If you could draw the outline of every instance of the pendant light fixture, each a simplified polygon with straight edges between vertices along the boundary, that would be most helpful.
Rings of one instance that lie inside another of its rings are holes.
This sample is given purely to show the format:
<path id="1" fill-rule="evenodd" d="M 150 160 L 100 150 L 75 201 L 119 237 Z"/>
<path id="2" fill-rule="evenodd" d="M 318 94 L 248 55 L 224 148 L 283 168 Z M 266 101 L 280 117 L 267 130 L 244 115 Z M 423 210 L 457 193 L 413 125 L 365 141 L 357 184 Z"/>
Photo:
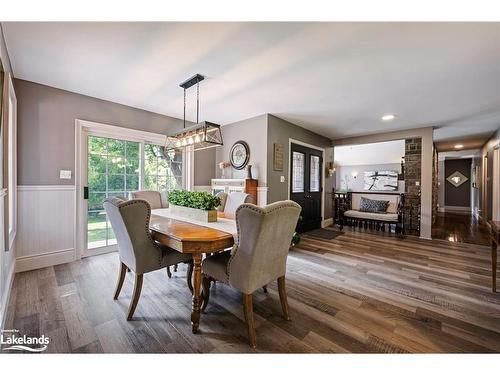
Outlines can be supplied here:
<path id="1" fill-rule="evenodd" d="M 206 121 L 199 123 L 199 83 L 205 79 L 205 77 L 197 73 L 196 75 L 178 85 L 184 89 L 184 106 L 183 129 L 179 131 L 167 136 L 165 146 L 165 150 L 173 150 L 188 146 L 192 146 L 193 150 L 195 151 L 223 145 L 222 133 L 221 132 L 220 125 Z M 196 98 L 196 124 L 186 128 L 186 90 L 196 84 L 197 93 Z"/>

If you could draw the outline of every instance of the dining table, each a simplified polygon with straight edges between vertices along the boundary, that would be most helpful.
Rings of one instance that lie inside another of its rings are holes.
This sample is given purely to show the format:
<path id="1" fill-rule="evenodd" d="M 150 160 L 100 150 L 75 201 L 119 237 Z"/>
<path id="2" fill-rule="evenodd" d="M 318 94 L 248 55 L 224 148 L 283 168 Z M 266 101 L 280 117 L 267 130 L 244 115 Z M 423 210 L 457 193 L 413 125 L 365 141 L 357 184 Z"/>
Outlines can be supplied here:
<path id="1" fill-rule="evenodd" d="M 199 221 L 189 218 L 182 217 L 172 214 L 168 208 L 152 210 L 150 224 L 150 228 L 153 238 L 160 243 L 182 253 L 187 253 L 192 255 L 193 261 L 193 279 L 191 323 L 193 333 L 198 332 L 200 322 L 201 310 L 201 290 L 202 264 L 203 256 L 210 253 L 215 253 L 230 248 L 234 245 L 237 234 L 237 230 L 235 220 L 229 219 L 219 215 L 217 222 L 210 223 Z"/>

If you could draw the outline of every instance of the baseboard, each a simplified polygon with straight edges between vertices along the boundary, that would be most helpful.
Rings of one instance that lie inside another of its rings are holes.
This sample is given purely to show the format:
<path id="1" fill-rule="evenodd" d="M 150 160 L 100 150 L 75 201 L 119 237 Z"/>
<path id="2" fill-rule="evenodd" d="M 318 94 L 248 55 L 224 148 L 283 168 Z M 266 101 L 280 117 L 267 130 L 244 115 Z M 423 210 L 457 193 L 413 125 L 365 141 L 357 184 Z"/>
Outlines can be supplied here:
<path id="1" fill-rule="evenodd" d="M 0 333 L 4 327 L 8 309 L 13 282 L 15 273 L 16 263 L 16 259 L 13 259 L 12 262 L 7 279 L 6 285 L 7 287 L 4 295 L 2 299 L 0 307 L 1 307 L 0 314 Z"/>
<path id="2" fill-rule="evenodd" d="M 443 208 L 444 212 L 451 212 L 455 211 L 466 212 L 471 212 L 471 208 L 470 207 L 454 206 L 446 206 Z"/>
<path id="3" fill-rule="evenodd" d="M 323 220 L 321 224 L 322 229 L 323 228 L 333 225 L 333 218 L 329 218 L 324 220 Z"/>
<path id="4" fill-rule="evenodd" d="M 22 272 L 56 265 L 61 264 L 72 262 L 76 259 L 76 252 L 74 248 L 70 249 L 66 249 L 45 253 L 43 254 L 20 257 L 16 259 L 16 272 Z"/>

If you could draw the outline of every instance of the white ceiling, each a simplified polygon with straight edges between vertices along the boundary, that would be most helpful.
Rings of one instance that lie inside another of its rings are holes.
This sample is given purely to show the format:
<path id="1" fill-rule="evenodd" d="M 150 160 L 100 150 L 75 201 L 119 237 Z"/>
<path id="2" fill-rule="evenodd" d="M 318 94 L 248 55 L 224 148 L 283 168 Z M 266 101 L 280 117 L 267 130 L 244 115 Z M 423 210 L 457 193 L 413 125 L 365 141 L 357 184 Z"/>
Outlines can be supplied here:
<path id="1" fill-rule="evenodd" d="M 182 117 L 182 91 L 177 84 L 197 72 L 207 76 L 201 87 L 201 119 L 225 124 L 265 113 L 271 113 L 331 138 L 336 138 L 419 127 L 436 126 L 435 137 L 439 141 L 459 139 L 471 136 L 488 137 L 500 124 L 500 23 L 287 23 L 2 23 L 15 77 L 176 117 Z M 379 119 L 383 113 L 398 113 L 396 121 L 385 123 Z M 191 99 L 188 110 L 189 119 L 194 119 L 194 106 Z M 193 99 L 194 90 L 187 97 Z"/>
<path id="2" fill-rule="evenodd" d="M 335 165 L 340 166 L 363 165 L 374 165 L 381 164 L 400 163 L 402 158 L 405 154 L 405 140 L 397 140 L 393 141 L 347 146 L 335 146 L 334 151 Z"/>

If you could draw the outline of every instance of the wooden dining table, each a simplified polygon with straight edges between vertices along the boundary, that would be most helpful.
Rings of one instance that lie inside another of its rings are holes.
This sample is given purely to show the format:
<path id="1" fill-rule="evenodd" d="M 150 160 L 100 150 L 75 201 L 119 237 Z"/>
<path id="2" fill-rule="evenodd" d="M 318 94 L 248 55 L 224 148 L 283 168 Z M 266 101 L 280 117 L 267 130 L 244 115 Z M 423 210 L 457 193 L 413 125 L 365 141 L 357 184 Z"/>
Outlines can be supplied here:
<path id="1" fill-rule="evenodd" d="M 193 258 L 193 281 L 192 304 L 191 321 L 193 334 L 198 331 L 201 312 L 201 295 L 202 259 L 204 254 L 218 252 L 232 247 L 234 243 L 234 234 L 195 223 L 174 218 L 153 213 L 150 222 L 150 229 L 155 240 L 179 252 L 191 254 Z"/>

